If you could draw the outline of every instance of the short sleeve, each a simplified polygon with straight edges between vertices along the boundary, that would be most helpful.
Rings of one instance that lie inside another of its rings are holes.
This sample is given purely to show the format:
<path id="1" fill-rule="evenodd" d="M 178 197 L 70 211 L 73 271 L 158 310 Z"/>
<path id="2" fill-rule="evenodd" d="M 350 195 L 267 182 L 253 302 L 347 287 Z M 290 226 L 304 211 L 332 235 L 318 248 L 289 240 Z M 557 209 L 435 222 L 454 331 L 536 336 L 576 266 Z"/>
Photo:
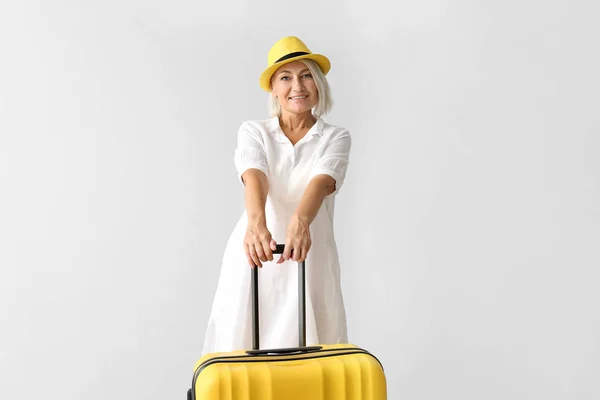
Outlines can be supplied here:
<path id="1" fill-rule="evenodd" d="M 318 159 L 311 172 L 311 179 L 317 175 L 324 174 L 331 176 L 336 182 L 336 188 L 333 194 L 337 193 L 343 185 L 346 175 L 351 147 L 351 134 L 345 129 L 336 134 L 326 146 L 320 158 Z"/>
<path id="2" fill-rule="evenodd" d="M 268 176 L 267 159 L 263 141 L 258 132 L 254 129 L 246 122 L 243 122 L 238 131 L 238 136 L 237 145 L 234 156 L 234 161 L 239 182 L 243 184 L 242 175 L 247 169 L 258 169 Z"/>

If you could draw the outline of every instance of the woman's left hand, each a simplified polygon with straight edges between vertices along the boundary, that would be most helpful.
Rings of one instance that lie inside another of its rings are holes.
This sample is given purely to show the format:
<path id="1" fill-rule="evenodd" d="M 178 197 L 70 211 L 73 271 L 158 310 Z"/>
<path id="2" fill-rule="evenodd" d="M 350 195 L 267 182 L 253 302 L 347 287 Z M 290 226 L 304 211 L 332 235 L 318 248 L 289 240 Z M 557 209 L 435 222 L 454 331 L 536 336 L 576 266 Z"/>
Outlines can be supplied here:
<path id="1" fill-rule="evenodd" d="M 293 215 L 289 224 L 285 244 L 284 251 L 277 262 L 278 265 L 286 260 L 292 259 L 294 261 L 301 262 L 305 260 L 312 243 L 310 234 L 309 223 L 297 215 Z"/>

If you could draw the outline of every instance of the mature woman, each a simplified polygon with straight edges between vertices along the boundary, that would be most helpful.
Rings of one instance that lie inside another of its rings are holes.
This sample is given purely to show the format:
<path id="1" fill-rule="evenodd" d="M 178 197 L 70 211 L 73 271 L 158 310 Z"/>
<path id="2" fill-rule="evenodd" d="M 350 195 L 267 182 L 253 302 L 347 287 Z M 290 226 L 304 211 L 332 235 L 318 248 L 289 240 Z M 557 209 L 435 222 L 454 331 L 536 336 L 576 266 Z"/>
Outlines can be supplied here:
<path id="1" fill-rule="evenodd" d="M 268 55 L 268 66 L 260 78 L 260 87 L 269 93 L 270 119 L 243 122 L 238 133 L 238 143 L 234 159 L 240 183 L 244 185 L 245 209 L 234 229 L 227 244 L 204 343 L 203 354 L 248 349 L 252 348 L 251 267 L 261 267 L 259 275 L 260 333 L 261 348 L 283 348 L 296 346 L 298 338 L 297 289 L 297 262 L 306 260 L 306 345 L 347 343 L 346 318 L 340 283 L 340 267 L 333 227 L 334 201 L 345 179 L 351 145 L 351 136 L 347 129 L 326 123 L 322 118 L 331 108 L 332 101 L 325 75 L 330 71 L 330 61 L 325 56 L 312 53 L 300 39 L 291 36 L 282 38 L 271 49 Z M 276 243 L 286 244 L 284 252 L 276 260 L 273 253 Z"/>

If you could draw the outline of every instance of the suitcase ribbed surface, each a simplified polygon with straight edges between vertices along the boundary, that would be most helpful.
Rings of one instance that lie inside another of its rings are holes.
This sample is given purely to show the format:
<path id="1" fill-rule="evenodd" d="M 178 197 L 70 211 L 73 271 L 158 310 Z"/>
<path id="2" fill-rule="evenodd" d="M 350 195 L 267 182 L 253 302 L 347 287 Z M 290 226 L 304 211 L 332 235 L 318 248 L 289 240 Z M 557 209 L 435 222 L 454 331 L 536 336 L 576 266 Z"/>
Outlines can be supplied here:
<path id="1" fill-rule="evenodd" d="M 218 356 L 207 357 L 198 363 L 194 377 L 196 400 L 288 400 L 306 399 L 315 400 L 386 400 L 386 383 L 382 366 L 376 358 L 364 350 L 350 345 L 325 346 L 322 351 L 287 355 L 249 356 L 242 352 Z"/>

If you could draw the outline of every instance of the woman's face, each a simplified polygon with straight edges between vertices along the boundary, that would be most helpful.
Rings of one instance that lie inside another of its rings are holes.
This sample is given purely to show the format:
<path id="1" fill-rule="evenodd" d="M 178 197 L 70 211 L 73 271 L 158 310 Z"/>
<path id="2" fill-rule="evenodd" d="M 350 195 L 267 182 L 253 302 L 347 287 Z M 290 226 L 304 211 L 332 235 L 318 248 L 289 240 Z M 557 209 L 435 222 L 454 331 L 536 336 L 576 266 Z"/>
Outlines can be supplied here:
<path id="1" fill-rule="evenodd" d="M 272 76 L 272 93 L 277 97 L 283 112 L 288 112 L 296 114 L 300 114 L 311 110 L 318 103 L 318 90 L 308 67 L 300 61 L 294 61 L 281 66 Z"/>

